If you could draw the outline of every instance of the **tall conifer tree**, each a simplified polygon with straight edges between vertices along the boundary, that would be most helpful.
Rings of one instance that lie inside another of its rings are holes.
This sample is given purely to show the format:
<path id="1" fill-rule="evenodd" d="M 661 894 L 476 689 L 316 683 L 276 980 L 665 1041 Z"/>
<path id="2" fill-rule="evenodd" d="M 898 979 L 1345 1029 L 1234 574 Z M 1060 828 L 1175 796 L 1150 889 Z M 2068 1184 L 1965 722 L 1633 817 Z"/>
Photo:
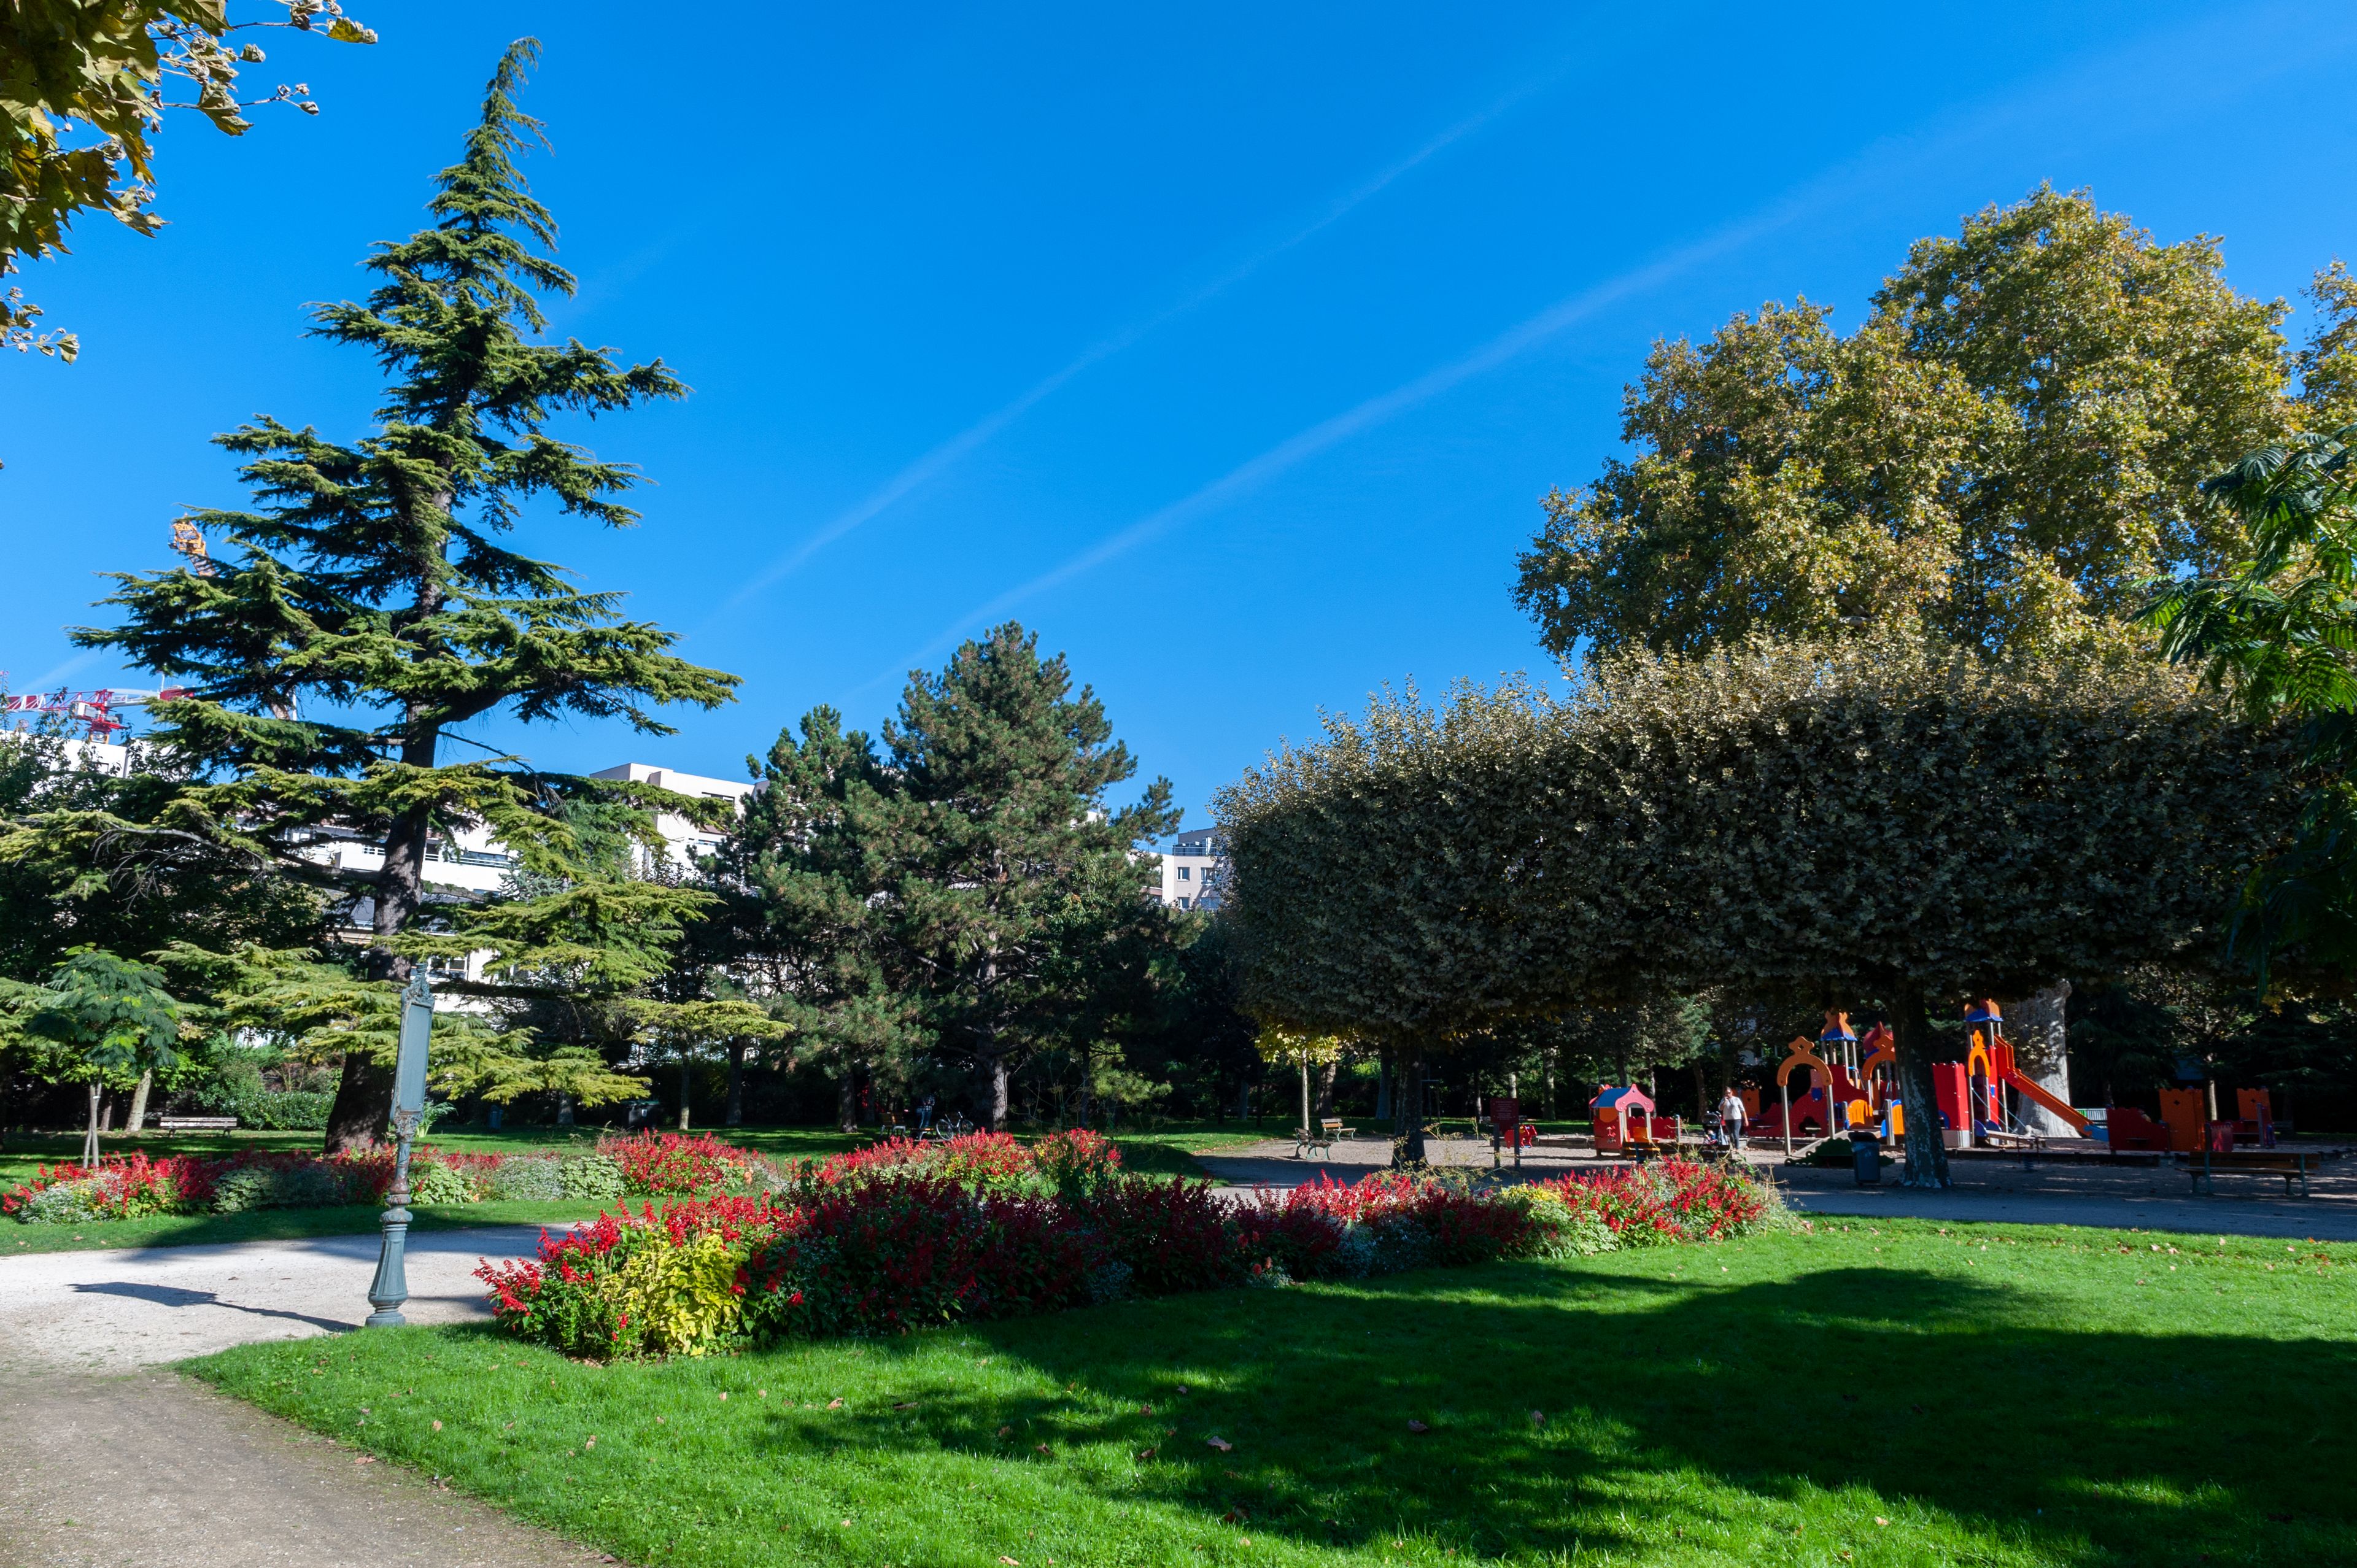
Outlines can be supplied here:
<path id="1" fill-rule="evenodd" d="M 672 655 L 675 635 L 619 615 L 619 595 L 576 590 L 563 570 L 501 542 L 532 500 L 606 527 L 630 526 L 638 514 L 617 499 L 638 475 L 546 432 L 557 415 L 609 413 L 686 391 L 661 360 L 625 367 L 606 349 L 539 340 L 546 324 L 534 295 L 572 294 L 576 281 L 550 257 L 556 224 L 525 184 L 515 159 L 542 126 L 513 101 L 539 46 L 523 38 L 503 55 L 460 161 L 437 176 L 432 226 L 378 250 L 364 264 L 382 280 L 365 301 L 318 306 L 314 335 L 372 352 L 390 381 L 372 434 L 347 446 L 265 416 L 217 440 L 242 457 L 257 509 L 196 512 L 196 526 L 235 547 L 207 574 L 192 568 L 117 579 L 124 625 L 77 632 L 81 645 L 116 649 L 145 669 L 179 674 L 193 694 L 158 706 L 159 740 L 188 757 L 198 776 L 171 812 L 121 842 L 158 843 L 158 826 L 315 882 L 371 912 L 370 978 L 397 982 L 409 967 L 393 942 L 425 903 L 429 839 L 485 823 L 537 875 L 572 876 L 572 833 L 554 804 L 565 795 L 603 792 L 703 820 L 710 805 L 640 786 L 610 786 L 536 772 L 511 757 L 447 758 L 451 727 L 485 716 L 622 718 L 641 734 L 669 734 L 649 709 L 673 701 L 714 707 L 729 699 L 737 680 Z M 390 1070 L 357 1050 L 348 1057 L 327 1140 L 331 1150 L 369 1141 L 384 1122 Z M 383 842 L 382 868 L 344 874 L 316 858 L 315 830 L 331 823 Z M 88 823 L 94 846 L 111 829 Z"/>

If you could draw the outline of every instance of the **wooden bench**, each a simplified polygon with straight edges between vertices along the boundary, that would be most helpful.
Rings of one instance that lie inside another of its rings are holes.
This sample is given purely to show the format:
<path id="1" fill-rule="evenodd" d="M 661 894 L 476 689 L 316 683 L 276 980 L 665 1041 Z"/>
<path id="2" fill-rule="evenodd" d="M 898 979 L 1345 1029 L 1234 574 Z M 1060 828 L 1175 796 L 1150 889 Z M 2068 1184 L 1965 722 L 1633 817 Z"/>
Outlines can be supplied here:
<path id="1" fill-rule="evenodd" d="M 2211 1178 L 2216 1173 L 2279 1176 L 2286 1181 L 2287 1196 L 2296 1195 L 2309 1197 L 2309 1166 L 2311 1156 L 2308 1151 L 2283 1150 L 2266 1151 L 2240 1151 L 2231 1154 L 2204 1150 L 2179 1153 L 2179 1158 L 2185 1163 L 2195 1193 L 2215 1193 Z"/>
<path id="2" fill-rule="evenodd" d="M 223 1132 L 234 1130 L 239 1124 L 236 1117 L 185 1116 L 159 1116 L 157 1123 L 160 1130 L 165 1133 L 186 1132 Z"/>
<path id="3" fill-rule="evenodd" d="M 1330 1155 L 1331 1145 L 1337 1141 L 1355 1137 L 1357 1129 L 1344 1126 L 1338 1118 L 1322 1119 L 1317 1130 L 1303 1129 L 1297 1133 L 1296 1158 L 1308 1158 L 1313 1152 L 1323 1158 Z"/>

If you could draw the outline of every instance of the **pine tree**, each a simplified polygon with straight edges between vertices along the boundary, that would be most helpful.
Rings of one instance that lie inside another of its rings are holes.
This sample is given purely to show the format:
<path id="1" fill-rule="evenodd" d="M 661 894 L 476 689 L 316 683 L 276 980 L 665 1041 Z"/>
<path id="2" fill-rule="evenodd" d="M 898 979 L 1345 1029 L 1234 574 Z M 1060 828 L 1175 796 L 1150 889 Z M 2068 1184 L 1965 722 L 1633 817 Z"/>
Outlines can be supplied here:
<path id="1" fill-rule="evenodd" d="M 894 788 L 876 801 L 871 842 L 882 873 L 877 908 L 899 990 L 917 1000 L 943 1050 L 985 1075 L 991 1127 L 1006 1126 L 1010 1073 L 1049 1032 L 1071 999 L 1073 966 L 1059 961 L 1065 943 L 1103 943 L 1124 910 L 1134 919 L 1160 918 L 1143 896 L 1148 877 L 1133 858 L 1138 844 L 1177 830 L 1169 781 L 1157 778 L 1134 804 L 1109 811 L 1105 791 L 1135 776 L 1135 761 L 1113 735 L 1102 703 L 1086 686 L 1074 693 L 1064 657 L 1040 658 L 1036 637 L 1011 622 L 960 647 L 942 673 L 912 675 L 897 721 L 884 727 Z"/>
<path id="2" fill-rule="evenodd" d="M 394 941 L 425 903 L 428 841 L 468 825 L 487 825 L 534 875 L 569 877 L 574 839 L 555 804 L 567 795 L 603 794 L 707 821 L 711 804 L 640 787 L 538 773 L 508 756 L 447 760 L 452 727 L 483 717 L 622 719 L 641 734 L 669 734 L 649 709 L 673 701 L 714 707 L 729 699 L 737 680 L 672 655 L 673 633 L 619 617 L 618 594 L 577 591 L 563 570 L 502 543 L 529 502 L 550 500 L 565 515 L 614 528 L 638 517 L 616 498 L 638 481 L 636 472 L 546 433 L 553 418 L 618 412 L 686 390 L 661 360 L 623 367 L 608 349 L 539 340 L 546 323 L 534 296 L 572 294 L 575 280 L 550 257 L 557 231 L 549 210 L 531 195 L 515 159 L 542 126 L 513 101 L 538 44 L 524 38 L 505 51 L 459 161 L 438 175 L 431 225 L 365 262 L 381 281 L 365 300 L 318 306 L 314 335 L 374 354 L 390 382 L 372 433 L 348 446 L 265 416 L 220 438 L 256 496 L 255 510 L 199 510 L 190 521 L 235 547 L 211 570 L 117 576 L 124 625 L 77 632 L 81 646 L 109 648 L 193 688 L 188 699 L 157 705 L 158 740 L 188 758 L 197 779 L 158 821 L 127 838 L 97 822 L 82 825 L 87 843 L 200 844 L 324 886 L 371 922 L 367 978 L 398 982 L 409 966 Z M 389 1069 L 357 1050 L 349 1055 L 327 1138 L 331 1150 L 367 1143 L 384 1123 Z M 327 826 L 383 843 L 382 868 L 339 872 L 313 845 Z"/>

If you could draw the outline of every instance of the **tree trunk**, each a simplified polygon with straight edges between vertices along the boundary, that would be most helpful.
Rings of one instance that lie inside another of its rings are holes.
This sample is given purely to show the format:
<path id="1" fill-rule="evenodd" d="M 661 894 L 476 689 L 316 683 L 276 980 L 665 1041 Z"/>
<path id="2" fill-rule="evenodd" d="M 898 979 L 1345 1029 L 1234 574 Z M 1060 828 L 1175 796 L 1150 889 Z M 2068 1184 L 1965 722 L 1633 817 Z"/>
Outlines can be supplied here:
<path id="1" fill-rule="evenodd" d="M 1420 1047 L 1413 1045 L 1402 1049 L 1400 1082 L 1394 1095 L 1398 1133 L 1394 1139 L 1394 1167 L 1424 1165 L 1426 1156 L 1423 1122 L 1423 1065 Z"/>
<path id="2" fill-rule="evenodd" d="M 1390 1050 L 1385 1049 L 1378 1053 L 1379 1073 L 1374 1120 L 1389 1123 L 1394 1116 L 1393 1058 Z"/>
<path id="3" fill-rule="evenodd" d="M 2059 981 L 2015 1004 L 2014 1017 L 2008 1019 L 2008 1035 L 2015 1048 L 2018 1066 L 2024 1075 L 2066 1103 L 2072 1102 L 2067 1054 L 2066 1004 L 2072 989 L 2070 981 Z M 2075 1130 L 2046 1108 L 2025 1101 L 2020 1109 L 2022 1121 L 2032 1131 L 2052 1136 L 2076 1136 Z"/>
<path id="4" fill-rule="evenodd" d="M 1550 1121 L 1558 1120 L 1558 1107 L 1555 1048 L 1549 1047 L 1542 1055 L 1544 1071 L 1544 1101 L 1545 1117 Z"/>
<path id="5" fill-rule="evenodd" d="M 1006 1131 L 1009 1115 L 1009 1094 L 1010 1076 L 1006 1058 L 1003 1055 L 994 1055 L 990 1059 L 991 1090 L 990 1130 L 997 1133 Z"/>
<path id="6" fill-rule="evenodd" d="M 727 1076 L 725 1125 L 731 1127 L 741 1126 L 743 1122 L 743 1085 L 746 1040 L 737 1037 L 727 1043 Z"/>
<path id="7" fill-rule="evenodd" d="M 1080 1081 L 1077 1110 L 1077 1125 L 1083 1130 L 1090 1127 L 1092 1062 L 1092 1053 L 1089 1045 L 1084 1042 L 1080 1050 Z"/>
<path id="8" fill-rule="evenodd" d="M 692 1058 L 688 1051 L 683 1047 L 680 1059 L 680 1100 L 677 1122 L 678 1131 L 683 1133 L 689 1132 L 691 1125 L 691 1075 Z"/>
<path id="9" fill-rule="evenodd" d="M 570 1126 L 576 1123 L 575 1097 L 569 1093 L 560 1092 L 557 1098 L 556 1124 L 560 1126 Z"/>
<path id="10" fill-rule="evenodd" d="M 95 1167 L 100 1160 L 100 1108 L 102 1087 L 93 1080 L 89 1089 L 89 1119 L 81 1163 L 86 1169 Z"/>
<path id="11" fill-rule="evenodd" d="M 1696 1123 L 1701 1125 L 1708 1122 L 1710 1102 L 1701 1058 L 1695 1057 L 1690 1064 L 1695 1090 Z"/>
<path id="12" fill-rule="evenodd" d="M 1904 1111 L 1905 1174 L 1901 1184 L 1910 1187 L 1945 1188 L 1952 1187 L 1930 1057 L 1932 1039 L 1923 992 L 1919 984 L 1905 982 L 1896 991 L 1893 1020 L 1895 1060 Z"/>
<path id="13" fill-rule="evenodd" d="M 1320 1118 L 1336 1116 L 1335 1094 L 1339 1066 L 1338 1062 L 1329 1061 L 1320 1065 L 1316 1079 L 1316 1112 Z"/>
<path id="14" fill-rule="evenodd" d="M 135 1089 L 124 1128 L 125 1133 L 135 1139 L 142 1130 L 153 1083 L 153 1070 L 144 1070 Z"/>
<path id="15" fill-rule="evenodd" d="M 837 1074 L 838 1092 L 838 1131 L 845 1134 L 856 1134 L 859 1130 L 856 1099 L 856 1063 L 845 1062 Z"/>
<path id="16" fill-rule="evenodd" d="M 1253 1082 L 1248 1074 L 1241 1079 L 1237 1112 L 1240 1121 L 1249 1121 L 1253 1119 Z"/>

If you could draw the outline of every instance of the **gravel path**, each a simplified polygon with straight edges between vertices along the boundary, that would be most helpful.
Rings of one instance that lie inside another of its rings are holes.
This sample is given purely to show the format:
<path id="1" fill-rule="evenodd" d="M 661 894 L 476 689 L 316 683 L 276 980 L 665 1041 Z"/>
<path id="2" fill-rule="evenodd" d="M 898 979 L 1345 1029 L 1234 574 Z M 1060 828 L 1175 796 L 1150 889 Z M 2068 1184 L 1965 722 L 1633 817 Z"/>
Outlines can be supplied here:
<path id="1" fill-rule="evenodd" d="M 1847 1171 L 1782 1166 L 1775 1150 L 1760 1150 L 1753 1158 L 1774 1172 L 1792 1206 L 1805 1212 L 1847 1215 L 1905 1215 L 1937 1220 L 2052 1224 L 2294 1239 L 2357 1240 L 2357 1157 L 2327 1164 L 2313 1179 L 2309 1199 L 2286 1198 L 2276 1178 L 2220 1177 L 2218 1196 L 2190 1197 L 2186 1176 L 2170 1167 L 2041 1165 L 2027 1172 L 2007 1161 L 1958 1160 L 1951 1167 L 1956 1186 L 1947 1192 L 1921 1192 L 1896 1186 L 1896 1171 L 1886 1171 L 1883 1185 L 1860 1188 Z M 1360 1139 L 1336 1144 L 1330 1160 L 1296 1160 L 1291 1142 L 1273 1141 L 1196 1157 L 1218 1180 L 1235 1185 L 1287 1187 L 1316 1181 L 1322 1174 L 1345 1183 L 1389 1165 L 1389 1141 Z M 1555 1140 L 1523 1151 L 1523 1177 L 1545 1177 L 1600 1166 L 1584 1139 L 1577 1144 Z M 1429 1143 L 1431 1163 L 1489 1170 L 1492 1162 L 1488 1144 L 1458 1139 Z"/>
<path id="2" fill-rule="evenodd" d="M 350 1568 L 524 1568 L 615 1561 L 504 1516 L 391 1464 L 361 1463 L 353 1453 L 154 1365 L 248 1342 L 350 1330 L 364 1317 L 378 1242 L 370 1236 L 0 1258 L 0 1568 L 181 1568 L 189 1563 Z M 412 1235 L 408 1256 L 412 1323 L 464 1321 L 487 1316 L 472 1271 L 479 1258 L 530 1252 L 539 1229 L 509 1227 Z"/>

